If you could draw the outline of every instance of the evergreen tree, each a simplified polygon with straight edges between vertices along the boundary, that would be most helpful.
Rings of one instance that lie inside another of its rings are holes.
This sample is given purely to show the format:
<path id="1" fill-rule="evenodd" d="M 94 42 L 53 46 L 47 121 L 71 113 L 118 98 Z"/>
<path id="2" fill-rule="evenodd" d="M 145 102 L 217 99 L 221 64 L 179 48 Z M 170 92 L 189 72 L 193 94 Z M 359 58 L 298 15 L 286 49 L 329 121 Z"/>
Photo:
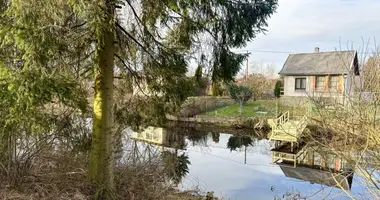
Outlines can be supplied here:
<path id="1" fill-rule="evenodd" d="M 275 97 L 278 98 L 281 96 L 281 87 L 283 87 L 282 81 L 280 80 L 278 80 L 275 85 L 274 92 Z"/>
<path id="2" fill-rule="evenodd" d="M 117 112 L 117 116 L 127 118 L 126 122 L 139 124 L 144 116 L 150 116 L 161 119 L 150 123 L 162 123 L 166 113 L 173 110 L 168 104 L 178 107 L 187 97 L 186 88 L 189 83 L 185 76 L 188 65 L 188 59 L 199 48 L 200 38 L 209 40 L 212 52 L 209 58 L 212 63 L 212 83 L 232 81 L 246 55 L 232 53 L 229 48 L 241 48 L 258 33 L 265 31 L 267 20 L 277 8 L 277 0 L 181 0 L 167 1 L 133 0 L 14 0 L 10 1 L 4 0 L 1 5 L 0 25 L 1 57 L 3 66 L 17 74 L 29 71 L 47 74 L 69 73 L 79 82 L 91 79 L 94 86 L 92 146 L 89 167 L 89 179 L 98 186 L 99 198 L 109 198 L 109 191 L 113 190 L 113 149 L 114 93 L 114 71 L 132 75 L 135 83 L 146 84 L 151 93 L 141 107 L 127 107 L 121 112 Z M 141 115 L 143 105 L 149 105 L 151 115 Z"/>
<path id="3" fill-rule="evenodd" d="M 202 65 L 198 65 L 197 70 L 196 68 L 195 75 L 194 76 L 197 83 L 199 84 L 202 78 L 202 67 L 203 69 Z"/>

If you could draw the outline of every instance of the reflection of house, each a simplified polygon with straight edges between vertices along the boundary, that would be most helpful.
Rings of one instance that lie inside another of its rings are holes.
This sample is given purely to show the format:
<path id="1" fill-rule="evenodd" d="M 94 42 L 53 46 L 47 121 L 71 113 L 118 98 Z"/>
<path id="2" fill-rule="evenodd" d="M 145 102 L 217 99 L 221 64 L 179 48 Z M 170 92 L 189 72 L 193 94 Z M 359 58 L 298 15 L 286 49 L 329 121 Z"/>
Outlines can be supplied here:
<path id="1" fill-rule="evenodd" d="M 308 97 L 315 97 L 325 100 L 343 102 L 345 95 L 351 94 L 356 84 L 355 81 L 358 78 L 359 72 L 358 60 L 356 51 L 319 52 L 319 48 L 316 46 L 314 53 L 290 54 L 287 59 L 282 69 L 279 74 L 284 77 L 284 92 L 283 101 L 288 104 L 295 104 L 305 102 Z"/>
<path id="2" fill-rule="evenodd" d="M 283 172 L 287 177 L 294 178 L 312 183 L 322 184 L 331 187 L 336 187 L 341 188 L 346 190 L 350 190 L 352 185 L 353 173 L 351 172 L 344 173 L 334 172 L 317 169 L 306 167 L 299 166 L 299 167 L 294 168 L 286 166 L 280 166 Z"/>
<path id="3" fill-rule="evenodd" d="M 157 144 L 162 145 L 167 142 L 166 139 L 167 132 L 165 129 L 158 127 L 150 127 L 152 126 L 148 127 L 142 131 L 140 132 L 133 132 L 132 139 L 142 140 L 148 142 Z"/>
<path id="4" fill-rule="evenodd" d="M 286 176 L 314 183 L 322 184 L 327 186 L 338 187 L 350 191 L 353 177 L 353 171 L 349 168 L 345 166 L 344 160 L 340 157 L 324 149 L 319 148 L 318 150 L 316 146 L 301 145 L 301 147 L 291 152 L 289 148 L 289 144 L 285 144 L 271 150 L 272 152 L 272 159 L 273 163 L 278 164 Z"/>
<path id="5" fill-rule="evenodd" d="M 185 142 L 184 137 L 177 134 L 174 134 L 163 128 L 159 127 L 154 127 L 150 126 L 148 127 L 142 131 L 138 132 L 133 132 L 132 137 L 133 140 L 137 140 L 162 146 L 166 147 L 184 149 L 185 145 Z"/>

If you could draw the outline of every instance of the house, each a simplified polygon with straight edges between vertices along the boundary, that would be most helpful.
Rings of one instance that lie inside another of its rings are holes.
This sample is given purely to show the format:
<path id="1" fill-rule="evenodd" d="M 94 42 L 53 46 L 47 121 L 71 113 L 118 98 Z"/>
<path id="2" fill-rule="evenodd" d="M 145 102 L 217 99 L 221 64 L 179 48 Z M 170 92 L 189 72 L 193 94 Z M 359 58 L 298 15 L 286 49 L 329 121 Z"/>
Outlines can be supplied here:
<path id="1" fill-rule="evenodd" d="M 320 52 L 317 46 L 312 53 L 290 54 L 287 59 L 283 67 L 279 73 L 283 78 L 284 82 L 284 88 L 283 103 L 292 105 L 305 103 L 309 98 L 317 98 L 327 102 L 335 101 L 334 102 L 344 103 L 346 98 L 352 96 L 355 89 L 359 84 L 359 68 L 357 54 L 356 50 L 346 51 Z"/>

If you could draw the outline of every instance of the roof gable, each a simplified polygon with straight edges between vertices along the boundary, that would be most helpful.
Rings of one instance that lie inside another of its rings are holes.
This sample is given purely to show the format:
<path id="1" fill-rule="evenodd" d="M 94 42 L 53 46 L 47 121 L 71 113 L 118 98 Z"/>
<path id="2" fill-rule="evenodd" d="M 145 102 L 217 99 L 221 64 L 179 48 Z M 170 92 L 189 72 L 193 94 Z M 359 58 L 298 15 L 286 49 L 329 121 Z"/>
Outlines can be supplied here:
<path id="1" fill-rule="evenodd" d="M 291 54 L 289 55 L 282 69 L 279 73 L 281 75 L 307 75 L 330 74 L 339 74 L 348 73 L 351 69 L 352 64 L 357 65 L 357 54 L 355 50 L 350 51 L 345 51 L 323 52 L 313 53 Z M 356 71 L 357 67 L 358 66 L 354 66 Z"/>

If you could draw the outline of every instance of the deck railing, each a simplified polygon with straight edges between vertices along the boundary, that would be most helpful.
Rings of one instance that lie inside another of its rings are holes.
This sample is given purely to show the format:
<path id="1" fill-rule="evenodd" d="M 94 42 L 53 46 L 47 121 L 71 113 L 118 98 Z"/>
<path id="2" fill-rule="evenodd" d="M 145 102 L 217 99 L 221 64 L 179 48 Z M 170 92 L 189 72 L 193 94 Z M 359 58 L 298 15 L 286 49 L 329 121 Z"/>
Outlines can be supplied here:
<path id="1" fill-rule="evenodd" d="M 293 166 L 294 168 L 299 164 L 306 158 L 308 151 L 307 152 L 308 146 L 309 145 L 306 145 L 302 147 L 301 148 L 297 153 L 287 152 L 281 152 L 274 150 L 272 150 L 272 163 L 277 163 L 277 161 L 281 160 L 286 161 L 293 162 Z M 302 161 L 301 159 L 302 157 Z"/>
<path id="2" fill-rule="evenodd" d="M 279 130 L 278 127 L 279 127 L 289 121 L 289 111 L 287 111 L 284 113 L 276 119 L 274 121 L 274 127 L 272 127 L 272 131 L 270 135 L 269 140 L 270 140 L 276 135 Z"/>
<path id="3" fill-rule="evenodd" d="M 277 125 L 281 125 L 289 121 L 289 111 L 287 111 L 284 113 L 276 119 L 276 123 Z"/>
<path id="4" fill-rule="evenodd" d="M 303 131 L 307 125 L 307 119 L 308 119 L 307 115 L 304 115 L 301 119 L 297 127 L 297 135 L 300 134 L 302 134 Z"/>
<path id="5" fill-rule="evenodd" d="M 269 137 L 270 140 L 274 139 L 277 140 L 290 141 L 297 142 L 297 140 L 300 136 L 304 130 L 307 125 L 307 120 L 308 118 L 306 113 L 300 120 L 296 120 L 292 121 L 290 129 L 284 130 L 282 125 L 283 125 L 288 122 L 291 121 L 289 115 L 289 111 L 286 112 L 281 115 L 281 116 L 276 119 L 274 124 L 275 124 Z"/>

